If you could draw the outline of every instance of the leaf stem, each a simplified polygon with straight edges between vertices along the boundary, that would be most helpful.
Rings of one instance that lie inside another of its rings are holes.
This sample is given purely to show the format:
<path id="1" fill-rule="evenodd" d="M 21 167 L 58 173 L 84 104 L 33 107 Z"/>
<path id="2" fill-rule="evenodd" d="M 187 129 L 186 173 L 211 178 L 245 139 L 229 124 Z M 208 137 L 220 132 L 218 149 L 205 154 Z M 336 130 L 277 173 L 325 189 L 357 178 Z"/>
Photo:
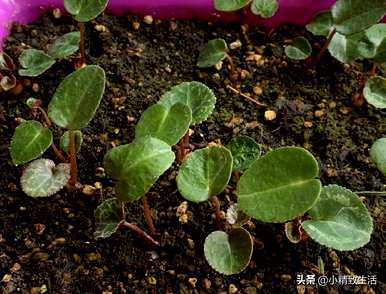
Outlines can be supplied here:
<path id="1" fill-rule="evenodd" d="M 130 230 L 134 232 L 139 236 L 149 243 L 155 246 L 157 246 L 161 245 L 148 234 L 140 228 L 135 224 L 127 222 L 128 221 L 124 221 L 119 225 L 122 227 L 128 228 Z"/>
<path id="2" fill-rule="evenodd" d="M 70 178 L 69 183 L 70 187 L 75 188 L 75 186 L 77 178 L 77 167 L 76 152 L 75 133 L 73 130 L 69 130 L 69 139 L 70 163 L 71 164 L 70 171 Z"/>
<path id="3" fill-rule="evenodd" d="M 177 160 L 178 162 L 182 162 L 185 158 L 190 150 L 190 142 L 189 129 L 186 134 L 184 136 L 180 141 L 176 147 L 177 151 Z"/>
<path id="4" fill-rule="evenodd" d="M 46 111 L 41 107 L 38 107 L 38 108 L 40 111 L 42 115 L 44 122 L 46 128 L 52 127 L 50 126 L 52 125 L 51 121 L 48 116 Z"/>
<path id="5" fill-rule="evenodd" d="M 335 28 L 329 32 L 327 39 L 323 47 L 322 48 L 319 52 L 315 60 L 314 64 L 317 65 L 320 61 L 324 55 L 325 52 L 330 44 L 332 39 L 334 36 L 336 32 L 336 30 Z"/>
<path id="6" fill-rule="evenodd" d="M 85 45 L 85 24 L 82 22 L 79 23 L 80 35 L 80 50 L 81 58 L 79 62 L 79 68 L 82 68 L 86 63 Z"/>
<path id="7" fill-rule="evenodd" d="M 215 209 L 215 213 L 216 223 L 219 229 L 221 230 L 222 226 L 221 225 L 222 220 L 221 215 L 221 211 L 220 202 L 217 196 L 212 196 L 211 199 L 212 205 L 213 205 Z"/>
<path id="8" fill-rule="evenodd" d="M 236 81 L 238 77 L 237 71 L 232 58 L 229 54 L 225 53 L 225 56 L 229 63 L 230 67 L 229 77 L 232 82 Z"/>
<path id="9" fill-rule="evenodd" d="M 156 230 L 153 222 L 152 213 L 148 203 L 146 195 L 144 195 L 141 200 L 142 202 L 143 210 L 145 219 L 151 235 L 155 235 L 156 234 Z"/>
<path id="10" fill-rule="evenodd" d="M 60 151 L 54 143 L 53 144 L 52 142 L 51 147 L 53 150 L 55 154 L 58 158 L 59 160 L 63 162 L 67 162 L 67 160 L 62 153 L 61 150 Z"/>
<path id="11" fill-rule="evenodd" d="M 377 67 L 377 65 L 374 61 L 370 74 L 370 76 L 373 77 L 376 75 Z"/>

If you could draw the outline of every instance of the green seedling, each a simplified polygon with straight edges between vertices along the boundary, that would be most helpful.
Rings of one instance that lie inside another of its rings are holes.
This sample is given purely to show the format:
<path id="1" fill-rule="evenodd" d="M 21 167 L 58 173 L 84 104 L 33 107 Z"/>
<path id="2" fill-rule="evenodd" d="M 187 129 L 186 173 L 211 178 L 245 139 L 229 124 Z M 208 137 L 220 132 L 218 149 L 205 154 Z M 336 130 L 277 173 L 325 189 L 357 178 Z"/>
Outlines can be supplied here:
<path id="1" fill-rule="evenodd" d="M 269 18 L 275 15 L 278 9 L 279 5 L 277 0 L 214 0 L 214 5 L 217 11 L 229 12 L 236 11 L 240 9 L 245 8 L 250 4 L 250 9 L 252 13 L 258 16 L 265 18 Z"/>
<path id="2" fill-rule="evenodd" d="M 96 18 L 100 14 L 104 11 L 108 4 L 108 0 L 64 0 L 64 6 L 67 12 L 71 14 L 79 23 L 80 33 L 80 48 L 81 58 L 78 66 L 81 67 L 85 64 L 86 60 L 85 47 L 85 23 L 90 21 Z"/>
<path id="3" fill-rule="evenodd" d="M 253 162 L 255 160 L 260 157 L 261 149 L 259 145 L 251 137 L 240 135 L 231 140 L 226 147 L 231 151 L 233 159 L 233 172 L 244 172 Z"/>
<path id="4" fill-rule="evenodd" d="M 0 92 L 5 91 L 5 92 L 10 90 L 16 87 L 17 83 L 17 80 L 13 73 L 14 69 L 15 71 L 15 66 L 13 61 L 11 57 L 4 52 L 0 52 Z"/>
<path id="5" fill-rule="evenodd" d="M 374 142 L 370 150 L 370 156 L 372 160 L 376 165 L 379 170 L 384 174 L 386 174 L 386 138 L 380 138 Z"/>
<path id="6" fill-rule="evenodd" d="M 105 86 L 105 73 L 99 66 L 91 65 L 74 72 L 66 77 L 58 87 L 48 107 L 48 114 L 40 105 L 40 100 L 33 98 L 27 99 L 27 104 L 34 113 L 40 112 L 43 119 L 43 124 L 37 121 L 26 121 L 16 128 L 11 144 L 10 152 L 12 160 L 15 165 L 25 164 L 33 160 L 24 171 L 22 178 L 22 186 L 27 195 L 34 197 L 49 196 L 61 189 L 67 182 L 71 187 L 75 186 L 77 175 L 77 167 L 76 154 L 79 150 L 82 140 L 82 134 L 79 130 L 87 126 L 93 117 L 103 95 Z M 56 146 L 53 142 L 53 135 L 50 129 L 52 122 L 58 126 L 67 130 L 62 136 L 60 144 L 63 151 L 68 154 L 68 159 Z M 43 155 L 49 147 L 52 147 L 57 156 L 63 163 L 55 167 L 54 163 L 47 159 L 36 159 Z M 37 181 L 41 181 L 42 185 L 36 185 Z M 70 177 L 66 177 L 68 170 Z"/>
<path id="7" fill-rule="evenodd" d="M 47 53 L 41 50 L 33 49 L 28 49 L 23 51 L 19 58 L 19 63 L 23 68 L 19 70 L 19 75 L 31 77 L 35 77 L 40 75 L 46 71 L 55 64 L 57 60 L 59 60 L 67 58 L 76 52 L 79 48 L 80 36 L 80 32 L 72 32 L 64 35 L 55 40 L 56 41 L 52 44 Z"/>
<path id="8" fill-rule="evenodd" d="M 292 42 L 292 44 L 285 47 L 285 54 L 290 58 L 296 60 L 303 60 L 307 58 L 311 55 L 312 49 L 312 48 L 309 42 L 306 38 L 302 37 L 296 37 Z"/>
<path id="9" fill-rule="evenodd" d="M 199 55 L 197 63 L 197 67 L 204 68 L 211 67 L 219 63 L 226 58 L 229 62 L 230 67 L 229 76 L 230 80 L 235 81 L 238 75 L 232 58 L 228 53 L 229 49 L 224 39 L 213 39 L 208 42 L 202 49 Z"/>

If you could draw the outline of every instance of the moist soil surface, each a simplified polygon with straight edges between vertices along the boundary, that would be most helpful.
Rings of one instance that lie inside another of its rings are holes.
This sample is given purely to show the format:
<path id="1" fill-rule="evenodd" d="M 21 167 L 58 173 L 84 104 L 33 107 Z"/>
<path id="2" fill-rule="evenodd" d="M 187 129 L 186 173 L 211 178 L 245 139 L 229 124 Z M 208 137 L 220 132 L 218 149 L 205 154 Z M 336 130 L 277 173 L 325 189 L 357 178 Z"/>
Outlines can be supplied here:
<path id="1" fill-rule="evenodd" d="M 386 112 L 365 104 L 359 107 L 353 106 L 352 97 L 359 92 L 361 74 L 370 72 L 371 64 L 342 65 L 327 53 L 315 70 L 309 61 L 292 61 L 285 57 L 282 47 L 296 36 L 305 35 L 310 39 L 315 51 L 323 45 L 323 40 L 313 38 L 302 27 L 284 26 L 267 33 L 258 28 L 246 30 L 241 25 L 225 25 L 185 21 L 158 21 L 148 24 L 135 17 L 101 16 L 86 25 L 88 63 L 101 65 L 106 71 L 108 83 L 102 103 L 90 125 L 84 130 L 85 140 L 78 156 L 79 168 L 78 182 L 82 185 L 100 183 L 93 196 L 83 193 L 81 188 L 73 193 L 64 189 L 52 197 L 35 199 L 25 195 L 20 188 L 19 179 L 23 168 L 12 166 L 8 148 L 15 128 L 22 119 L 41 119 L 32 115 L 24 102 L 29 96 L 40 98 L 46 108 L 59 82 L 74 69 L 75 60 L 61 60 L 40 77 L 29 79 L 18 77 L 24 87 L 19 95 L 0 93 L 0 194 L 0 290 L 6 293 L 237 293 L 272 293 L 386 293 L 384 272 L 385 262 L 385 201 L 383 197 L 370 196 L 362 198 L 374 217 L 374 232 L 370 242 L 363 248 L 350 252 L 333 251 L 310 240 L 297 244 L 290 243 L 286 238 L 283 224 L 270 224 L 251 221 L 246 226 L 255 239 L 254 251 L 250 265 L 240 274 L 225 277 L 211 269 L 203 256 L 203 243 L 208 234 L 217 229 L 213 208 L 209 202 L 197 204 L 188 203 L 188 222 L 182 223 L 175 213 L 184 200 L 176 189 L 175 178 L 177 165 L 166 172 L 146 196 L 152 208 L 161 247 L 153 248 L 131 231 L 120 230 L 110 238 L 94 240 L 94 210 L 101 201 L 113 196 L 113 182 L 104 176 L 100 169 L 105 152 L 116 145 L 129 143 L 133 140 L 135 124 L 143 111 L 158 100 L 163 93 L 179 82 L 197 80 L 209 86 L 217 97 L 216 109 L 207 121 L 194 127 L 191 142 L 197 150 L 213 142 L 225 144 L 237 134 L 250 135 L 261 145 L 263 153 L 281 146 L 302 146 L 311 151 L 319 161 L 323 185 L 338 184 L 355 191 L 381 191 L 385 189 L 385 176 L 379 172 L 369 158 L 369 148 L 374 141 L 386 134 Z M 44 49 L 58 36 L 77 29 L 77 24 L 67 15 L 57 19 L 48 13 L 30 26 L 15 25 L 4 50 L 16 60 L 22 50 L 29 47 Z M 224 61 L 221 69 L 198 69 L 195 64 L 200 49 L 209 39 L 224 38 L 228 44 L 239 40 L 242 47 L 229 50 L 239 73 L 239 80 L 233 84 L 229 81 L 228 62 Z M 377 276 L 377 285 L 315 286 L 296 286 L 297 274 L 322 274 L 318 266 L 318 258 L 323 259 L 326 276 L 343 275 Z M 127 203 L 128 220 L 146 228 L 140 202 Z M 236 200 L 234 178 L 226 191 L 219 196 L 223 212 Z M 260 106 L 231 91 L 228 84 L 267 106 Z M 265 110 L 275 111 L 276 119 L 265 120 Z M 58 161 L 50 149 L 44 157 Z M 58 139 L 62 131 L 54 129 Z"/>

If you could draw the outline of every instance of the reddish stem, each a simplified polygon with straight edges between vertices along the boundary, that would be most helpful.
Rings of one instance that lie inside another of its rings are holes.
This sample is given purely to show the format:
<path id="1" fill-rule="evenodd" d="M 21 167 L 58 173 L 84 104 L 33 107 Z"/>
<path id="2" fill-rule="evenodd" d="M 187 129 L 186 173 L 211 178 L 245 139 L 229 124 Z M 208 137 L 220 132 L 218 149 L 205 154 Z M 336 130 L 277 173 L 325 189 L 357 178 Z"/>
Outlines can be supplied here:
<path id="1" fill-rule="evenodd" d="M 124 221 L 120 223 L 120 226 L 123 227 L 127 228 L 132 231 L 149 243 L 155 246 L 157 246 L 161 245 L 148 234 L 136 225 L 132 223 L 126 222 L 128 221 Z"/>
<path id="2" fill-rule="evenodd" d="M 52 125 L 51 121 L 48 116 L 46 112 L 42 107 L 38 107 L 38 108 L 40 111 L 42 115 L 44 122 L 46 128 L 52 127 L 50 126 Z"/>
<path id="3" fill-rule="evenodd" d="M 331 30 L 324 45 L 315 59 L 315 60 L 314 64 L 317 65 L 324 55 L 325 52 L 330 44 L 332 39 L 334 36 L 336 32 L 336 31 L 335 27 L 332 31 Z"/>
<path id="4" fill-rule="evenodd" d="M 220 202 L 217 196 L 212 196 L 211 199 L 212 205 L 214 206 L 215 210 L 216 223 L 219 229 L 221 230 L 221 224 L 222 220 L 221 215 Z"/>
<path id="5" fill-rule="evenodd" d="M 226 53 L 225 52 L 225 57 L 226 57 L 229 63 L 230 67 L 229 77 L 232 82 L 236 81 L 238 76 L 232 57 Z"/>
<path id="6" fill-rule="evenodd" d="M 152 216 L 152 212 L 148 204 L 147 197 L 144 195 L 141 200 L 142 200 L 143 209 L 146 222 L 152 236 L 156 234 L 156 230 L 154 225 Z"/>
<path id="7" fill-rule="evenodd" d="M 370 76 L 373 77 L 376 75 L 377 67 L 377 65 L 374 61 L 370 74 Z"/>
<path id="8" fill-rule="evenodd" d="M 60 151 L 54 143 L 52 143 L 51 146 L 55 154 L 58 158 L 59 160 L 63 162 L 67 162 L 67 160 L 63 155 L 61 151 L 61 149 Z"/>
<path id="9" fill-rule="evenodd" d="M 70 162 L 71 165 L 70 170 L 70 178 L 69 183 L 70 187 L 74 188 L 76 183 L 77 177 L 77 167 L 76 152 L 75 133 L 73 130 L 69 130 L 69 139 Z"/>
<path id="10" fill-rule="evenodd" d="M 189 130 L 180 141 L 178 145 L 176 146 L 177 152 L 177 160 L 178 162 L 182 162 L 183 161 L 190 150 L 190 143 Z"/>
<path id="11" fill-rule="evenodd" d="M 85 24 L 82 22 L 79 23 L 80 33 L 80 51 L 81 57 L 79 63 L 79 67 L 82 68 L 84 64 L 86 64 L 85 44 Z"/>

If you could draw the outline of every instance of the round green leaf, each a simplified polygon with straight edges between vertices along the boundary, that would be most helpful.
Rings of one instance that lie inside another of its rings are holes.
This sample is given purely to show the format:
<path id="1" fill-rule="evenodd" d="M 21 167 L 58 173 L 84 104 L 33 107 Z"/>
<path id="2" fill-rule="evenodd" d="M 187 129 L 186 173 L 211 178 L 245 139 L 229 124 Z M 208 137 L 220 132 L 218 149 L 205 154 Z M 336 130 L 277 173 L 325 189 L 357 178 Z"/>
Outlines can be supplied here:
<path id="1" fill-rule="evenodd" d="M 341 34 L 346 35 L 350 35 L 362 31 L 371 25 L 376 23 L 380 21 L 386 12 L 386 2 L 383 0 L 373 0 L 369 1 L 357 0 L 337 0 L 331 10 L 332 15 L 335 28 Z"/>
<path id="2" fill-rule="evenodd" d="M 386 174 L 386 138 L 380 138 L 374 142 L 370 150 L 370 155 L 371 159 L 375 162 L 378 168 L 381 172 Z"/>
<path id="3" fill-rule="evenodd" d="M 118 181 L 115 190 L 118 198 L 123 201 L 133 201 L 138 199 L 144 195 L 164 172 L 171 166 L 175 158 L 175 156 L 168 144 L 158 139 L 150 137 L 138 138 L 130 144 L 118 146 L 110 150 L 106 155 L 104 159 L 104 164 L 107 175 Z"/>
<path id="4" fill-rule="evenodd" d="M 235 11 L 240 9 L 248 5 L 252 0 L 214 0 L 214 5 L 216 10 L 221 11 L 229 12 L 230 11 Z"/>
<path id="5" fill-rule="evenodd" d="M 24 69 L 19 69 L 19 74 L 22 76 L 36 77 L 43 73 L 51 67 L 56 62 L 55 59 L 40 50 L 34 49 L 28 49 L 23 51 L 19 58 L 19 62 Z"/>
<path id="6" fill-rule="evenodd" d="M 212 112 L 215 106 L 216 98 L 213 92 L 205 85 L 199 82 L 194 81 L 192 82 L 184 82 L 174 87 L 163 95 L 158 103 L 170 109 L 173 105 L 180 102 L 189 106 L 192 112 L 192 125 L 197 124 L 207 119 Z"/>
<path id="7" fill-rule="evenodd" d="M 52 195 L 56 193 L 62 189 L 67 183 L 70 178 L 70 164 L 62 163 L 56 166 L 52 160 L 46 159 L 39 159 L 32 162 L 27 166 L 22 175 L 21 180 L 21 186 L 23 191 L 28 195 L 32 197 L 47 197 Z"/>
<path id="8" fill-rule="evenodd" d="M 305 230 L 310 237 L 319 243 L 328 247 L 338 250 L 353 250 L 363 246 L 369 242 L 371 234 L 373 230 L 373 225 L 371 217 L 365 206 L 356 194 L 345 188 L 335 185 L 330 185 L 323 188 L 319 199 L 309 212 L 312 219 L 306 221 L 302 224 Z"/>
<path id="9" fill-rule="evenodd" d="M 297 147 L 283 147 L 268 153 L 264 156 L 253 162 L 249 169 L 241 176 L 238 186 L 239 200 L 239 208 L 248 215 L 258 220 L 269 222 L 285 222 L 303 214 L 313 206 L 319 196 L 321 188 L 321 181 L 317 179 L 319 171 L 317 161 L 307 150 Z"/>
<path id="10" fill-rule="evenodd" d="M 261 151 L 260 146 L 250 137 L 241 135 L 232 139 L 226 147 L 231 151 L 233 159 L 233 171 L 243 171 L 247 169 L 252 163 L 256 159 L 260 157 Z"/>
<path id="11" fill-rule="evenodd" d="M 298 60 L 302 60 L 308 58 L 312 52 L 312 48 L 310 44 L 306 38 L 302 37 L 298 37 L 293 40 L 292 44 L 285 47 L 285 52 L 288 57 L 292 59 Z"/>
<path id="12" fill-rule="evenodd" d="M 66 10 L 70 13 L 73 14 L 75 19 L 80 22 L 87 22 L 95 18 L 104 11 L 108 3 L 108 0 L 65 0 L 64 2 Z"/>
<path id="13" fill-rule="evenodd" d="M 120 209 L 119 201 L 115 198 L 111 198 L 102 202 L 96 209 L 94 214 L 95 216 L 95 221 L 96 229 L 94 233 L 94 238 L 105 238 L 109 237 L 119 229 L 120 217 L 119 213 Z"/>
<path id="14" fill-rule="evenodd" d="M 213 146 L 203 149 L 197 150 L 190 154 L 186 160 L 181 165 L 176 179 L 177 183 L 178 189 L 182 196 L 188 200 L 195 202 L 200 202 L 208 200 L 212 196 L 217 195 L 223 191 L 228 183 L 231 175 L 232 167 L 232 156 L 229 150 L 224 147 L 217 146 Z"/>
<path id="15" fill-rule="evenodd" d="M 148 136 L 154 137 L 162 140 L 172 146 L 178 143 L 178 142 L 187 132 L 192 119 L 192 113 L 190 108 L 186 104 L 176 103 L 169 109 L 159 103 L 150 107 L 143 113 L 136 127 L 135 132 L 136 139 L 137 138 Z"/>
<path id="16" fill-rule="evenodd" d="M 63 128 L 74 130 L 78 130 L 86 127 L 93 117 L 99 105 L 103 95 L 105 87 L 105 73 L 103 69 L 95 65 L 89 65 L 70 74 L 63 80 L 57 89 L 48 107 L 48 114 L 54 123 Z"/>
<path id="17" fill-rule="evenodd" d="M 312 22 L 306 25 L 307 30 L 313 34 L 319 36 L 327 36 L 331 30 L 333 26 L 333 22 L 331 12 L 330 10 L 326 11 L 323 11 L 319 13 L 313 18 Z"/>
<path id="18" fill-rule="evenodd" d="M 363 94 L 367 102 L 375 107 L 383 109 L 386 108 L 386 79 L 382 77 L 378 76 L 375 76 L 366 81 L 366 82 Z"/>
<path id="19" fill-rule="evenodd" d="M 348 36 L 343 35 L 339 33 L 335 33 L 329 45 L 328 49 L 331 55 L 338 60 L 343 63 L 350 63 L 355 60 L 362 58 L 358 50 L 358 45 L 359 41 L 363 38 L 363 32 L 362 32 Z"/>
<path id="20" fill-rule="evenodd" d="M 70 131 L 67 131 L 61 136 L 60 141 L 60 148 L 67 153 L 69 153 L 70 139 Z M 83 143 L 83 136 L 82 132 L 77 130 L 78 131 L 74 131 L 75 135 L 75 148 L 77 153 L 80 151 L 82 143 Z"/>
<path id="21" fill-rule="evenodd" d="M 238 273 L 244 270 L 249 265 L 253 250 L 253 241 L 249 232 L 242 228 L 236 228 L 229 232 L 229 234 L 222 231 L 216 231 L 209 234 L 205 240 L 204 247 L 204 253 L 207 261 L 212 268 L 221 274 L 230 275 Z"/>
<path id="22" fill-rule="evenodd" d="M 382 63 L 386 62 L 386 24 L 375 24 L 365 31 L 365 38 L 359 43 L 358 50 L 361 55 L 366 58 L 373 59 L 378 63 Z"/>
<path id="23" fill-rule="evenodd" d="M 78 32 L 72 32 L 64 35 L 55 40 L 54 44 L 49 48 L 48 54 L 52 57 L 56 59 L 62 59 L 67 57 L 71 55 L 76 52 L 79 48 L 80 38 L 80 33 Z"/>
<path id="24" fill-rule="evenodd" d="M 199 67 L 204 68 L 213 66 L 225 58 L 228 51 L 228 48 L 226 43 L 225 40 L 221 39 L 215 39 L 211 40 L 204 46 L 199 55 L 197 65 Z"/>
<path id="25" fill-rule="evenodd" d="M 15 165 L 23 164 L 39 157 L 50 147 L 53 141 L 53 137 L 52 133 L 48 128 L 44 128 L 40 122 L 34 121 L 25 121 L 16 128 L 11 143 L 10 149 L 10 153 L 12 160 Z"/>
<path id="26" fill-rule="evenodd" d="M 251 11 L 256 15 L 260 16 L 264 18 L 269 18 L 275 15 L 279 7 L 277 0 L 253 0 L 252 4 L 251 5 Z"/>

